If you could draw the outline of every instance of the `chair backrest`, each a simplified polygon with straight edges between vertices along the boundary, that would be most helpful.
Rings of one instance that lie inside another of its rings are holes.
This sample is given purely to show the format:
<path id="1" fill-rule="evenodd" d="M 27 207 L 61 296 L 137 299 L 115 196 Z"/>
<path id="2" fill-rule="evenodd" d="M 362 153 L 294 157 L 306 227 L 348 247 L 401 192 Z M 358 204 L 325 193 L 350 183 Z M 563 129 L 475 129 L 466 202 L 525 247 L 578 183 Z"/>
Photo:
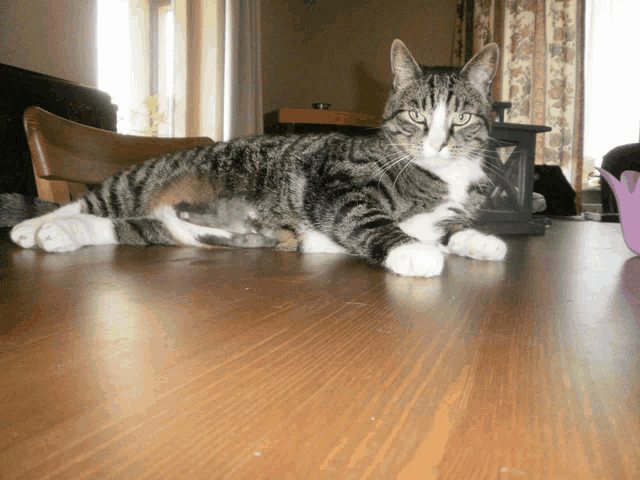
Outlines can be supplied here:
<path id="1" fill-rule="evenodd" d="M 37 107 L 30 107 L 25 110 L 23 118 L 35 176 L 38 195 L 40 199 L 61 203 L 67 203 L 74 197 L 86 191 L 86 185 L 96 184 L 125 167 L 168 153 L 198 146 L 213 144 L 213 140 L 207 137 L 163 138 L 125 135 L 85 126 L 59 117 Z"/>

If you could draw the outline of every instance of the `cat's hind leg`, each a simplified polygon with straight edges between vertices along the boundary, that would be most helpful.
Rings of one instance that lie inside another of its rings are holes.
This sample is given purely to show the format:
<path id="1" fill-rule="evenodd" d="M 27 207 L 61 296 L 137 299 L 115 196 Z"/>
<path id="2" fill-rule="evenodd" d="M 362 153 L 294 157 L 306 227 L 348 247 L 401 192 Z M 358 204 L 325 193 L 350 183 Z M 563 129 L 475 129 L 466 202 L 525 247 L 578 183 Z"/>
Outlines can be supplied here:
<path id="1" fill-rule="evenodd" d="M 232 233 L 223 229 L 207 226 L 200 225 L 183 220 L 178 215 L 174 206 L 167 205 L 158 208 L 153 212 L 153 217 L 161 221 L 178 244 L 198 247 L 216 245 L 221 245 L 212 239 L 220 239 L 220 242 L 231 239 Z M 207 241 L 210 236 L 211 238 Z"/>
<path id="2" fill-rule="evenodd" d="M 81 200 L 67 205 L 63 206 L 51 213 L 24 221 L 13 227 L 10 234 L 11 238 L 15 243 L 24 248 L 33 248 L 38 247 L 49 252 L 63 252 L 72 251 L 86 245 L 111 244 L 118 243 L 113 221 L 107 218 L 94 216 L 83 212 L 83 204 Z"/>
<path id="3" fill-rule="evenodd" d="M 51 244 L 51 249 L 62 248 L 65 243 L 69 243 L 70 239 L 64 240 L 68 235 L 75 236 L 74 231 L 82 236 L 80 232 L 82 229 L 81 223 L 73 222 L 66 228 L 61 225 L 68 222 L 60 222 L 60 226 L 61 230 L 57 232 L 56 221 L 65 218 L 75 217 L 82 214 L 83 205 L 81 201 L 77 201 L 61 207 L 50 213 L 23 221 L 13 227 L 10 234 L 11 238 L 15 243 L 24 248 L 34 248 L 38 246 L 46 249 L 47 245 Z M 57 238 L 59 233 L 62 238 Z M 65 251 L 63 250 L 50 250 L 53 251 Z M 78 248 L 67 248 L 66 250 Z"/>
<path id="4" fill-rule="evenodd" d="M 82 213 L 82 203 L 75 202 L 46 215 L 25 221 L 15 226 L 11 232 L 11 237 L 14 242 L 24 248 L 38 247 L 49 252 L 66 252 L 75 250 L 83 246 L 111 244 L 144 245 L 156 244 L 165 245 L 185 245 L 202 247 L 213 245 L 211 241 L 203 241 L 199 239 L 220 239 L 218 244 L 233 237 L 230 232 L 220 229 L 201 226 L 189 223 L 179 219 L 171 206 L 163 206 L 154 211 L 151 216 L 143 218 L 113 219 Z"/>
<path id="5" fill-rule="evenodd" d="M 219 228 L 209 225 L 202 225 L 184 220 L 181 216 L 188 209 L 184 206 L 164 206 L 154 210 L 154 217 L 161 221 L 178 244 L 200 247 L 217 247 L 260 248 L 274 248 L 278 243 L 278 236 L 269 236 L 256 232 L 236 232 L 225 229 L 228 227 Z"/>
<path id="6" fill-rule="evenodd" d="M 63 252 L 74 251 L 83 246 L 92 245 L 114 244 L 119 243 L 117 238 L 112 219 L 99 217 L 88 214 L 79 214 L 71 216 L 52 218 L 42 224 L 36 233 L 36 244 L 40 249 L 50 252 Z"/>

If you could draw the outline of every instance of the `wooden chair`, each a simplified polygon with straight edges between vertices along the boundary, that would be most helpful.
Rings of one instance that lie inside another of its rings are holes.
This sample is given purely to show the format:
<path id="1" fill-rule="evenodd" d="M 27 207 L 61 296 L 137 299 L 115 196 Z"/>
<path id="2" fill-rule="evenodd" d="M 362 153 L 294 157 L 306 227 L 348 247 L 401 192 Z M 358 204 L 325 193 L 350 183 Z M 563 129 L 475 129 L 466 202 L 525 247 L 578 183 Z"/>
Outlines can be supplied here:
<path id="1" fill-rule="evenodd" d="M 162 138 L 125 135 L 85 126 L 59 117 L 37 107 L 30 107 L 25 110 L 23 119 L 34 171 L 38 195 L 41 199 L 58 203 L 66 203 L 85 192 L 86 185 L 95 184 L 123 168 L 166 153 L 214 143 L 209 137 L 172 138 Z"/>

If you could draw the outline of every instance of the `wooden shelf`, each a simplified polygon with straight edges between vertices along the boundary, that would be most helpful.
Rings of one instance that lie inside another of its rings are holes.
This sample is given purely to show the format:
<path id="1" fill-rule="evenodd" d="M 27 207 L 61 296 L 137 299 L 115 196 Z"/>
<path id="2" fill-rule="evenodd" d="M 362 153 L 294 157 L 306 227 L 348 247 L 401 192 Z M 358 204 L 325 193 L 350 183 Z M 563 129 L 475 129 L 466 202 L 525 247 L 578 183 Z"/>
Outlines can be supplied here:
<path id="1" fill-rule="evenodd" d="M 380 117 L 373 115 L 361 113 L 335 110 L 325 110 L 294 108 L 282 108 L 265 115 L 265 128 L 280 124 L 305 124 L 328 125 L 336 125 L 374 128 L 379 126 L 381 121 Z"/>

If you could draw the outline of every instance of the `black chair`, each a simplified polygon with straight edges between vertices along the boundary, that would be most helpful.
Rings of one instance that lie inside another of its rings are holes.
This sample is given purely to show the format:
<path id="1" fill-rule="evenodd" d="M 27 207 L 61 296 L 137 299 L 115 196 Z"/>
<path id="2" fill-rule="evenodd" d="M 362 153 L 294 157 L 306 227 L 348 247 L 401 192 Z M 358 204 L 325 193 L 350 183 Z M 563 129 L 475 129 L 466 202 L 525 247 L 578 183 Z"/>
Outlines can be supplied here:
<path id="1" fill-rule="evenodd" d="M 602 168 L 613 175 L 619 180 L 623 172 L 629 170 L 640 172 L 640 143 L 633 143 L 614 148 L 603 157 Z M 603 180 L 600 182 L 601 194 L 601 200 L 603 213 L 618 213 L 618 208 L 615 196 L 607 182 Z"/>

